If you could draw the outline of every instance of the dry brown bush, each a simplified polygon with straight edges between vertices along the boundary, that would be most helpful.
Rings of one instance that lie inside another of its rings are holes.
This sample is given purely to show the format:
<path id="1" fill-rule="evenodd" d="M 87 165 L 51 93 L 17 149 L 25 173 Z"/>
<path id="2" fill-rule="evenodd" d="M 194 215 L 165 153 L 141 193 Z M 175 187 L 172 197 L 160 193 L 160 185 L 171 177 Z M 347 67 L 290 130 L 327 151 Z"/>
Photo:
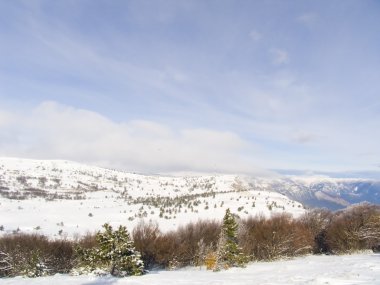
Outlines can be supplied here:
<path id="1" fill-rule="evenodd" d="M 313 246 L 313 254 L 326 253 L 330 253 L 331 250 L 327 241 L 327 237 L 326 235 L 327 229 L 331 222 L 333 215 L 329 210 L 325 209 L 314 209 L 309 211 L 299 218 L 299 222 L 303 224 L 303 225 L 309 233 L 314 241 Z"/>
<path id="2" fill-rule="evenodd" d="M 62 273 L 66 273 L 70 271 L 73 265 L 73 242 L 66 240 L 59 240 L 51 241 L 46 237 L 42 235 L 30 234 L 17 234 L 15 235 L 7 235 L 0 238 L 0 251 L 7 255 L 8 261 L 10 264 L 10 268 L 5 272 L 0 272 L 0 275 L 7 276 L 23 275 L 36 276 L 44 273 L 49 274 Z"/>
<path id="3" fill-rule="evenodd" d="M 140 222 L 134 230 L 132 234 L 136 249 L 141 253 L 144 262 L 147 268 L 152 268 L 153 266 L 166 267 L 174 263 L 180 266 L 198 264 L 200 259 L 205 257 L 200 256 L 204 248 L 208 248 L 216 244 L 220 231 L 220 222 L 207 221 L 199 221 L 195 223 L 190 223 L 186 226 L 180 227 L 177 230 L 164 233 L 160 232 L 156 224 Z"/>
<path id="4" fill-rule="evenodd" d="M 221 227 L 220 223 L 213 221 L 209 221 L 199 221 L 195 223 L 191 223 L 183 227 L 181 227 L 176 231 L 177 237 L 177 241 L 178 249 L 176 257 L 180 262 L 187 265 L 191 265 L 198 264 L 200 259 L 204 258 L 198 255 L 204 255 L 204 253 L 200 253 L 204 250 L 200 247 L 201 243 L 204 248 L 216 247 L 217 242 L 219 237 Z"/>
<path id="5" fill-rule="evenodd" d="M 175 259 L 179 252 L 179 250 L 177 242 L 176 232 L 172 231 L 164 234 L 161 234 L 157 239 L 154 245 L 155 253 L 155 259 L 157 263 L 158 266 L 161 267 L 168 268 L 171 261 Z"/>
<path id="6" fill-rule="evenodd" d="M 311 252 L 313 244 L 313 237 L 303 223 L 295 220 L 289 215 L 285 214 L 281 214 L 270 218 L 260 217 L 250 217 L 242 221 L 242 229 L 239 238 L 241 245 L 245 254 L 250 256 L 254 260 L 271 260 L 282 257 L 287 257 L 305 254 Z"/>
<path id="7" fill-rule="evenodd" d="M 75 244 L 78 245 L 83 248 L 87 249 L 95 247 L 97 245 L 96 236 L 96 235 L 97 234 L 88 232 L 84 236 L 80 237 L 77 237 L 74 241 Z"/>
<path id="8" fill-rule="evenodd" d="M 354 206 L 335 214 L 327 229 L 327 241 L 333 253 L 342 253 L 359 250 L 370 249 L 375 245 L 380 242 L 380 206 L 365 204 Z"/>
<path id="9" fill-rule="evenodd" d="M 73 242 L 66 240 L 55 240 L 49 242 L 46 251 L 47 256 L 48 254 L 48 261 L 47 265 L 50 270 L 55 273 L 69 273 L 71 269 L 72 269 L 74 265 L 74 261 L 73 257 L 74 253 Z"/>
<path id="10" fill-rule="evenodd" d="M 158 263 L 156 255 L 156 247 L 157 239 L 162 235 L 159 229 L 157 223 L 146 223 L 142 220 L 134 229 L 132 233 L 132 237 L 136 248 L 140 253 L 145 266 L 148 270 Z"/>

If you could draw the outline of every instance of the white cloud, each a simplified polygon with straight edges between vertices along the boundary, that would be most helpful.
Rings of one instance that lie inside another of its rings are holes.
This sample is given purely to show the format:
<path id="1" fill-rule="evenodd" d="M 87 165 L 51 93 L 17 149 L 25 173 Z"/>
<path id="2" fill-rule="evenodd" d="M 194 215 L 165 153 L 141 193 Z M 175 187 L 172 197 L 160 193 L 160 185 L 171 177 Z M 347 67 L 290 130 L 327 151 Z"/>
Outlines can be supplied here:
<path id="1" fill-rule="evenodd" d="M 155 122 L 139 120 L 117 123 L 94 112 L 74 108 L 58 104 L 54 102 L 44 102 L 27 115 L 18 115 L 17 124 L 0 127 L 0 131 L 13 128 L 13 131 L 8 133 L 9 139 L 0 143 L 0 156 L 16 156 L 49 159 L 67 159 L 132 171 L 149 172 L 166 172 L 183 171 L 206 172 L 247 173 L 260 172 L 252 164 L 245 159 L 244 152 L 254 150 L 252 146 L 234 133 L 203 129 L 187 129 L 175 130 L 167 126 Z"/>
<path id="2" fill-rule="evenodd" d="M 289 56 L 286 50 L 279 49 L 275 48 L 277 49 L 271 49 L 270 52 L 272 56 L 272 60 L 273 64 L 277 65 L 281 65 L 284 64 L 289 63 Z"/>

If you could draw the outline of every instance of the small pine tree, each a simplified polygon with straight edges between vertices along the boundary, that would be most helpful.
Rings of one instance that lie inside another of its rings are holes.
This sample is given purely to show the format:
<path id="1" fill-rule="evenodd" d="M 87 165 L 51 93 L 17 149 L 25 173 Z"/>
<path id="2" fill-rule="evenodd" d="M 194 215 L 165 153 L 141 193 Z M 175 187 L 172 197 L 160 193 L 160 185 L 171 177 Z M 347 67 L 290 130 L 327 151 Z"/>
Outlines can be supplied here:
<path id="1" fill-rule="evenodd" d="M 221 232 L 219 239 L 217 253 L 217 270 L 221 269 L 221 267 L 225 269 L 231 267 L 243 267 L 248 261 L 248 257 L 244 256 L 241 249 L 238 245 L 237 235 L 238 229 L 238 225 L 235 220 L 235 219 L 228 208 L 223 219 L 223 224 Z"/>
<path id="2" fill-rule="evenodd" d="M 112 275 L 121 277 L 131 275 L 142 275 L 144 272 L 144 265 L 139 252 L 135 250 L 133 243 L 125 226 L 120 226 L 115 232 L 109 224 L 103 224 L 104 232 L 97 232 L 96 239 L 98 246 L 92 249 L 85 249 L 79 248 L 77 251 L 80 261 L 80 265 L 84 267 L 84 272 L 91 272 L 104 270 L 108 272 Z"/>

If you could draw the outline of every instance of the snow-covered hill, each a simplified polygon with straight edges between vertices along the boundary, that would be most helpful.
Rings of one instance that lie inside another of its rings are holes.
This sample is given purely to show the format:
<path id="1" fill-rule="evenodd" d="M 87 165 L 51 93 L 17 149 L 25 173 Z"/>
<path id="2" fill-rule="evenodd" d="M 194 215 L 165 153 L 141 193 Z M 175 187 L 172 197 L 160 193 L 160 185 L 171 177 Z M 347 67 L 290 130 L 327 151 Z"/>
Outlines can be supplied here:
<path id="1" fill-rule="evenodd" d="M 380 204 L 380 183 L 372 180 L 354 179 L 339 179 L 323 177 L 286 176 L 266 177 L 253 177 L 233 175 L 163 176 L 134 174 L 66 161 L 35 160 L 11 158 L 0 158 L 0 228 L 3 232 L 22 231 L 35 231 L 55 236 L 98 230 L 103 223 L 108 222 L 115 225 L 124 224 L 131 228 L 142 219 L 158 222 L 161 228 L 168 230 L 198 219 L 221 219 L 226 209 L 230 208 L 232 212 L 242 217 L 259 214 L 268 216 L 273 214 L 286 212 L 296 216 L 301 215 L 305 210 L 303 205 L 327 207 L 331 209 L 342 208 L 353 203 L 367 201 Z"/>
<path id="2" fill-rule="evenodd" d="M 6 232 L 19 231 L 34 231 L 56 236 L 98 230 L 103 223 L 125 224 L 131 229 L 142 219 L 158 222 L 161 228 L 168 230 L 198 219 L 221 219 L 227 208 L 242 217 L 257 214 L 268 215 L 285 212 L 300 216 L 305 210 L 303 206 L 282 194 L 250 187 L 247 179 L 234 175 L 217 175 L 174 177 L 166 176 L 150 176 L 128 173 L 65 161 L 44 161 L 10 158 L 1 158 L 0 163 L 0 226 Z"/>

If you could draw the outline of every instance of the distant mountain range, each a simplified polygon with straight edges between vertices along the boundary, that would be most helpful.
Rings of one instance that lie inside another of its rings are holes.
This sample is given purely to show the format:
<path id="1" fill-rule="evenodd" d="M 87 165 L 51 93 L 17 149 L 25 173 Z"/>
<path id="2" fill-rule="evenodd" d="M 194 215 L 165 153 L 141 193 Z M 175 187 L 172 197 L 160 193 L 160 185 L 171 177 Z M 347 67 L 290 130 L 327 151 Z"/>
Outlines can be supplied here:
<path id="1" fill-rule="evenodd" d="M 277 192 L 282 194 L 293 200 L 297 201 L 308 207 L 321 207 L 333 210 L 341 209 L 353 204 L 365 202 L 376 204 L 380 204 L 380 180 L 356 178 L 336 178 L 317 176 L 286 176 L 275 179 L 270 179 L 268 183 L 263 185 L 260 181 L 257 184 L 251 183 L 253 189 L 258 189 Z"/>

